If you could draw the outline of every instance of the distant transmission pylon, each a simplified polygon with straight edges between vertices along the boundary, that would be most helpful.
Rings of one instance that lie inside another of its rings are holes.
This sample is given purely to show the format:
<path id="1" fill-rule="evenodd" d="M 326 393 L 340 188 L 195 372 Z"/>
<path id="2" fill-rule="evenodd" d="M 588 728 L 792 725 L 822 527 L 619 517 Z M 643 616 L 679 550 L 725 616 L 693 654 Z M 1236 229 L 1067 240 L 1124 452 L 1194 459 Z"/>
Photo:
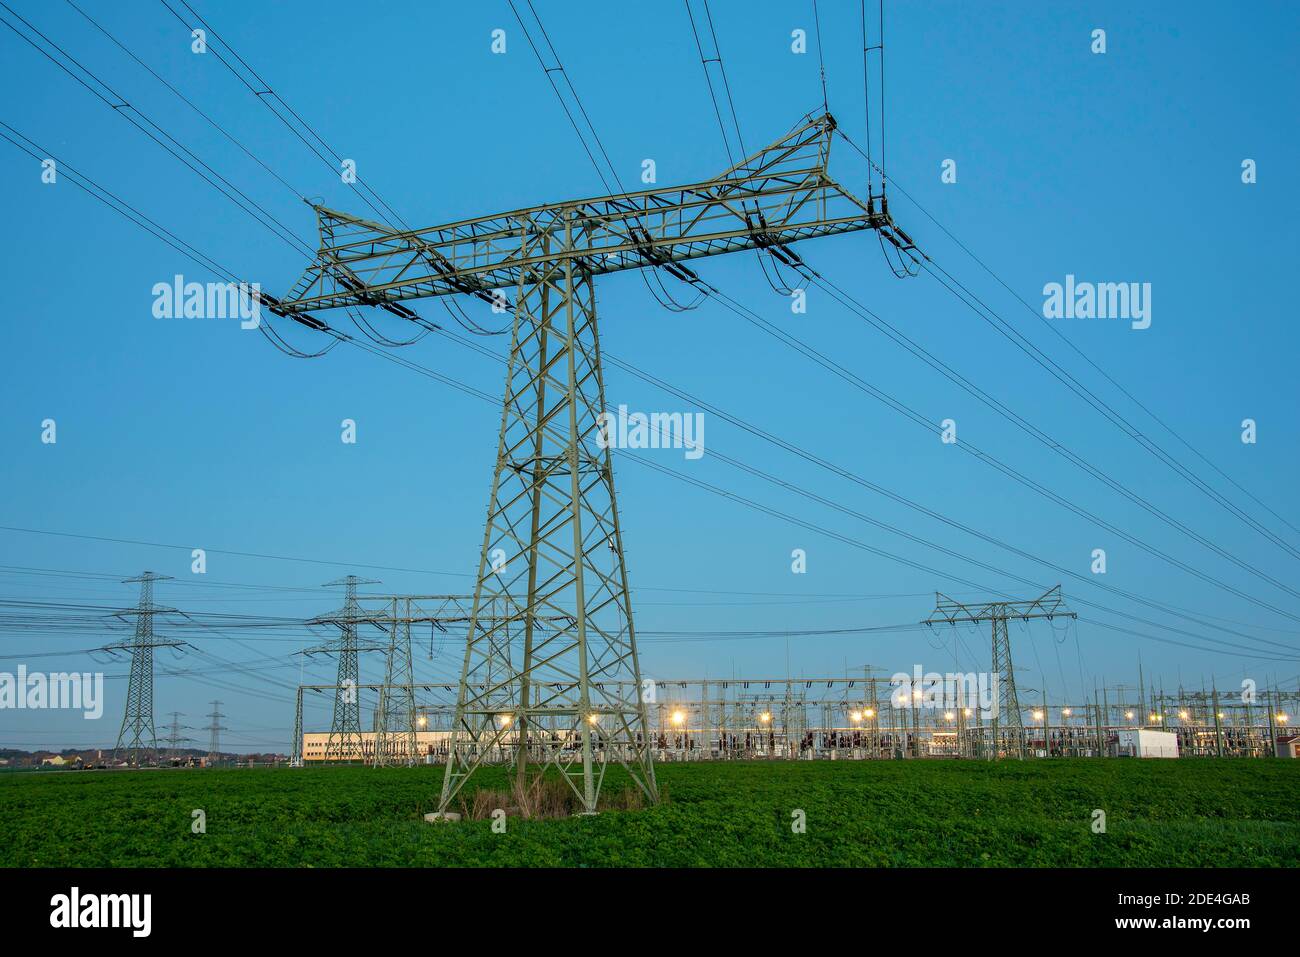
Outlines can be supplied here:
<path id="1" fill-rule="evenodd" d="M 972 622 L 988 621 L 991 625 L 991 672 L 998 680 L 998 700 L 994 705 L 991 727 L 992 736 L 988 756 L 995 759 L 1003 752 L 1022 758 L 1026 755 L 1026 736 L 1016 686 L 1007 623 L 1012 618 L 1026 621 L 1043 618 L 1050 620 L 1056 617 L 1077 618 L 1077 614 L 1065 607 L 1059 584 L 1035 600 L 1019 601 L 996 601 L 979 604 L 958 602 L 936 592 L 936 607 L 924 624 Z"/>
<path id="2" fill-rule="evenodd" d="M 300 683 L 297 690 L 294 728 L 290 762 L 290 767 L 303 767 L 303 689 Z"/>
<path id="3" fill-rule="evenodd" d="M 113 756 L 114 761 L 124 750 L 129 764 L 141 764 L 146 757 L 157 760 L 157 746 L 153 710 L 153 649 L 159 647 L 180 647 L 185 643 L 155 636 L 153 620 L 157 614 L 173 613 L 175 609 L 161 607 L 153 604 L 153 582 L 170 578 L 147 571 L 140 576 L 124 580 L 124 584 L 140 582 L 141 587 L 139 604 L 135 609 L 119 613 L 119 617 L 136 616 L 135 633 L 131 641 L 107 645 L 102 650 L 110 652 L 131 651 L 131 663 L 124 717 Z"/>
<path id="4" fill-rule="evenodd" d="M 418 753 L 415 722 L 414 676 L 411 649 L 411 598 L 405 598 L 405 620 L 399 621 L 399 598 L 393 597 L 391 605 L 392 610 L 390 640 L 387 656 L 384 684 L 381 688 L 377 714 L 377 729 L 374 760 L 375 767 L 403 764 L 409 766 L 416 764 Z"/>
<path id="5" fill-rule="evenodd" d="M 207 716 L 213 720 L 208 727 L 210 734 L 210 744 L 207 763 L 211 764 L 218 760 L 220 755 L 220 731 L 228 729 L 219 723 L 224 716 L 220 712 L 220 700 L 213 700 L 213 711 Z"/>
<path id="6" fill-rule="evenodd" d="M 360 642 L 358 632 L 360 622 L 374 622 L 374 614 L 361 608 L 357 600 L 357 584 L 375 584 L 374 580 L 363 580 L 354 575 L 328 583 L 325 587 L 345 586 L 345 599 L 342 609 L 313 619 L 308 624 L 334 624 L 341 630 L 337 641 L 305 651 L 309 653 L 323 652 L 336 654 L 338 661 L 334 708 L 331 729 L 323 760 L 353 760 L 363 756 L 363 741 L 360 716 L 358 652 L 363 651 L 384 651 L 388 646 L 372 642 Z"/>
<path id="7" fill-rule="evenodd" d="M 886 211 L 853 196 L 830 176 L 827 164 L 836 121 L 827 113 L 807 119 L 784 137 L 707 181 L 500 212 L 428 229 L 395 228 L 316 205 L 321 249 L 285 300 L 264 299 L 272 313 L 319 330 L 331 329 L 314 311 L 373 306 L 414 322 L 423 322 L 402 300 L 467 294 L 514 311 L 499 441 L 467 644 L 439 807 L 444 813 L 476 768 L 513 748 L 520 784 L 530 766 L 556 769 L 575 794 L 583 813 L 595 813 L 607 763 L 621 762 L 650 803 L 658 801 L 615 490 L 596 316 L 596 276 L 646 268 L 688 283 L 699 293 L 713 292 L 686 264 L 688 260 L 747 250 L 765 250 L 798 270 L 803 262 L 789 245 L 800 240 L 870 229 L 903 251 L 914 248 Z M 483 612 L 507 601 L 521 609 L 515 619 L 483 619 Z M 567 615 L 565 622 L 549 626 L 547 618 Z"/>
<path id="8" fill-rule="evenodd" d="M 172 719 L 167 740 L 169 758 L 177 758 L 179 754 L 179 747 L 182 742 L 188 742 L 193 739 L 180 735 L 181 730 L 188 730 L 190 726 L 181 726 L 178 719 L 184 714 L 175 711 L 171 713 Z"/>

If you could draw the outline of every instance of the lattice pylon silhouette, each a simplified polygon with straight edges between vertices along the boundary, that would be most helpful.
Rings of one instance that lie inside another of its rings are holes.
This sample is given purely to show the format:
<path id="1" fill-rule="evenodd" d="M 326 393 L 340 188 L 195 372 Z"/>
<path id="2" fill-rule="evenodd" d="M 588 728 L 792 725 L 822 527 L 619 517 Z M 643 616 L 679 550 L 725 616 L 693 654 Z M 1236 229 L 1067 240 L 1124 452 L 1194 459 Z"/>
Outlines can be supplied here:
<path id="1" fill-rule="evenodd" d="M 297 688 L 294 727 L 291 750 L 290 767 L 301 767 L 303 763 L 303 689 L 301 685 Z"/>
<path id="2" fill-rule="evenodd" d="M 168 757 L 174 759 L 179 758 L 180 744 L 194 740 L 179 733 L 183 730 L 188 730 L 190 726 L 180 726 L 179 717 L 184 716 L 184 713 L 173 711 L 172 716 L 172 721 L 169 727 L 169 734 L 167 739 Z"/>
<path id="3" fill-rule="evenodd" d="M 597 420 L 604 405 L 592 277 L 632 269 L 659 269 L 706 292 L 684 261 L 746 250 L 765 250 L 797 269 L 803 260 L 789 247 L 799 241 L 870 228 L 915 262 L 914 245 L 875 197 L 860 201 L 835 181 L 827 168 L 837 121 L 827 113 L 809 117 L 785 135 L 705 182 L 533 206 L 417 230 L 393 227 L 316 205 L 321 244 L 317 256 L 284 301 L 262 296 L 273 314 L 325 331 L 331 327 L 312 312 L 343 307 L 381 308 L 409 321 L 420 319 L 403 301 L 449 295 L 470 295 L 509 307 L 504 290 L 517 291 L 505 403 L 475 600 L 458 701 L 439 807 L 443 812 L 478 765 L 513 749 L 520 779 L 531 762 L 559 766 L 586 811 L 594 811 L 607 758 L 623 761 L 651 802 L 657 802 L 609 452 L 596 446 Z M 488 623 L 480 616 L 494 596 L 516 598 L 523 614 Z M 550 629 L 544 614 L 558 610 L 569 617 Z M 610 676 L 621 678 L 630 692 L 611 692 Z"/>
<path id="4" fill-rule="evenodd" d="M 375 583 L 369 579 L 364 581 L 352 574 L 344 578 L 328 583 L 326 587 L 345 585 L 345 599 L 343 609 L 332 617 L 322 616 L 314 621 L 330 621 L 340 627 L 340 635 L 336 648 L 338 663 L 332 724 L 324 755 L 325 760 L 345 760 L 350 762 L 364 753 L 360 716 L 360 699 L 358 654 L 361 648 L 358 636 L 359 623 L 373 617 L 362 609 L 357 600 L 357 585 Z"/>
<path id="5" fill-rule="evenodd" d="M 1022 758 L 1026 757 L 1027 741 L 1017 690 L 1007 622 L 1013 617 L 1025 622 L 1040 619 L 1052 620 L 1057 617 L 1077 618 L 1077 614 L 1067 609 L 1058 584 L 1035 599 L 1018 601 L 958 602 L 940 593 L 936 593 L 936 608 L 923 623 L 927 625 L 991 622 L 991 677 L 997 681 L 997 699 L 991 715 L 991 732 L 986 755 L 994 760 L 1004 753 Z"/>
<path id="6" fill-rule="evenodd" d="M 155 647 L 181 647 L 182 642 L 159 638 L 154 633 L 154 616 L 175 611 L 153 604 L 153 582 L 169 578 L 146 570 L 141 576 L 124 580 L 124 583 L 141 583 L 138 608 L 124 614 L 134 614 L 136 619 L 134 638 L 130 642 L 105 646 L 106 651 L 131 651 L 131 663 L 124 717 L 114 751 L 114 761 L 124 750 L 128 763 L 139 764 L 146 758 L 157 759 L 156 732 L 153 711 L 153 652 Z"/>
<path id="7" fill-rule="evenodd" d="M 532 763 L 542 772 L 554 766 L 574 791 L 584 813 L 595 813 L 608 760 L 621 761 L 651 803 L 658 800 L 639 670 L 609 448 L 602 438 L 604 399 L 592 279 L 578 258 L 555 256 L 557 243 L 570 250 L 590 247 L 583 219 L 567 210 L 563 223 L 524 233 L 521 259 L 537 258 L 520 275 L 497 458 L 464 663 L 439 809 L 445 811 L 475 767 L 504 751 L 513 753 L 520 784 Z M 520 616 L 488 617 L 488 609 L 513 602 L 521 608 Z"/>
<path id="8" fill-rule="evenodd" d="M 220 732 L 228 729 L 219 723 L 224 716 L 220 711 L 221 700 L 212 700 L 213 711 L 207 716 L 213 720 L 207 728 L 210 734 L 209 745 L 210 743 L 207 759 L 210 764 L 220 760 Z"/>
<path id="9" fill-rule="evenodd" d="M 379 694 L 374 762 L 375 767 L 398 765 L 415 765 L 418 756 L 415 722 L 414 676 L 411 649 L 411 598 L 405 599 L 405 621 L 399 621 L 398 597 L 391 601 L 390 640 L 387 653 L 385 678 Z"/>
<path id="10" fill-rule="evenodd" d="M 992 673 L 998 676 L 998 701 L 992 723 L 992 745 L 994 757 L 1001 752 L 1024 758 L 1027 748 L 1027 739 L 1017 691 L 1008 630 L 1008 622 L 1005 616 L 992 617 Z"/>

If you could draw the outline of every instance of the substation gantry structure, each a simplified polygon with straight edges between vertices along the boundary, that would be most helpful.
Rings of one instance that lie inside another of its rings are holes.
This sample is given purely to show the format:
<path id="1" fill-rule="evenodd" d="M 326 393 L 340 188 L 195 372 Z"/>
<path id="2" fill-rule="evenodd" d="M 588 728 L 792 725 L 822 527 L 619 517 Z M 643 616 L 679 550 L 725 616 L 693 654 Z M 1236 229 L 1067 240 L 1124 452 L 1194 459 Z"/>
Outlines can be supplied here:
<path id="1" fill-rule="evenodd" d="M 446 633 L 449 626 L 468 625 L 474 618 L 474 596 L 449 594 L 409 595 L 360 594 L 355 592 L 356 579 L 344 609 L 310 619 L 307 624 L 333 624 L 341 627 L 341 639 L 303 650 L 302 654 L 336 654 L 340 657 L 335 685 L 300 685 L 297 696 L 291 765 L 300 767 L 303 762 L 303 689 L 321 692 L 328 690 L 334 697 L 333 717 L 324 760 L 349 762 L 357 757 L 375 767 L 413 765 L 418 762 L 416 690 L 432 686 L 414 680 L 411 625 L 428 623 L 434 632 Z M 520 610 L 508 596 L 490 601 L 478 610 L 478 621 L 484 623 L 501 621 L 508 639 L 510 623 L 522 620 Z M 385 651 L 385 676 L 382 684 L 360 684 L 358 652 Z M 364 691 L 376 691 L 374 750 L 366 751 L 361 728 L 360 694 Z M 358 633 L 364 623 L 388 633 L 386 642 L 364 640 Z M 568 616 L 549 616 L 538 619 L 539 628 L 570 623 Z M 502 655 L 509 661 L 508 641 Z M 340 728 L 356 729 L 340 735 Z"/>
<path id="2" fill-rule="evenodd" d="M 978 703 L 960 704 L 971 688 L 955 682 L 945 687 L 942 708 L 893 691 L 901 677 L 904 687 L 912 686 L 906 674 L 891 678 L 815 677 L 655 679 L 646 698 L 656 761 L 794 759 L 989 758 L 991 730 Z M 1131 685 L 1094 689 L 1093 695 L 1043 697 L 1024 709 L 1030 754 L 1039 758 L 1116 756 L 1134 753 L 1124 734 L 1137 729 L 1158 729 L 1177 735 L 1179 757 L 1224 756 L 1251 757 L 1284 756 L 1297 738 L 1289 723 L 1300 710 L 1300 691 L 1262 688 L 1252 704 L 1219 690 L 1152 692 L 1145 700 L 1151 710 L 1136 708 Z M 416 703 L 417 746 L 421 762 L 444 762 L 459 689 L 457 681 L 416 681 L 411 688 L 423 698 Z M 323 760 L 324 739 L 309 752 L 304 737 L 292 755 L 295 766 Z M 333 684 L 304 684 L 297 687 L 300 702 L 305 694 L 333 695 Z M 358 757 L 373 765 L 382 749 L 377 728 L 371 744 Z M 514 741 L 507 737 L 500 749 L 502 762 L 514 758 Z M 384 684 L 360 684 L 361 692 L 384 694 Z M 1035 690 L 1018 683 L 1017 690 L 1023 704 Z M 394 749 L 401 749 L 401 734 L 393 734 Z"/>
<path id="3" fill-rule="evenodd" d="M 477 620 L 483 624 L 501 622 L 504 645 L 499 658 L 508 668 L 510 660 L 509 627 L 523 618 L 510 595 L 499 596 L 480 606 L 475 620 L 474 596 L 442 595 L 406 595 L 368 596 L 363 601 L 379 600 L 387 606 L 366 619 L 390 629 L 384 683 L 378 687 L 374 767 L 399 764 L 414 765 L 418 760 L 415 688 L 411 647 L 411 624 L 428 623 L 435 630 L 445 632 L 448 625 L 469 624 Z M 534 622 L 540 628 L 571 622 L 568 616 L 547 616 Z M 499 677 L 490 673 L 484 677 L 490 683 Z M 404 630 L 399 638 L 399 626 Z"/>
<path id="4" fill-rule="evenodd" d="M 991 673 L 998 681 L 998 695 L 992 711 L 992 733 L 988 756 L 993 759 L 1005 752 L 1023 759 L 1026 755 L 1027 739 L 1016 686 L 1007 623 L 1011 618 L 1026 621 L 1036 619 L 1077 618 L 1077 614 L 1067 609 L 1061 594 L 1061 586 L 1057 585 L 1036 599 L 1021 601 L 997 601 L 982 603 L 963 603 L 936 592 L 936 608 L 923 623 L 927 625 L 989 622 L 991 627 Z"/>
<path id="5" fill-rule="evenodd" d="M 608 760 L 622 762 L 650 804 L 658 801 L 609 448 L 597 441 L 605 399 L 596 316 L 595 277 L 621 271 L 658 268 L 688 282 L 699 282 L 686 261 L 747 250 L 781 251 L 796 241 L 872 229 L 901 249 L 912 245 L 887 212 L 855 197 L 832 178 L 827 167 L 836 122 L 827 112 L 804 120 L 785 136 L 705 182 L 540 205 L 426 228 L 400 229 L 316 205 L 320 242 L 318 256 L 284 300 L 263 299 L 272 313 L 316 329 L 330 328 L 311 313 L 338 308 L 378 307 L 407 319 L 419 319 L 402 301 L 465 294 L 500 303 L 513 290 L 513 322 L 498 447 L 456 712 L 439 804 L 443 813 L 475 770 L 505 740 L 515 741 L 520 786 L 532 765 L 541 773 L 554 766 L 572 788 L 584 813 L 594 813 Z M 507 639 L 507 622 L 479 617 L 493 600 L 508 597 L 520 608 Z M 549 615 L 572 622 L 544 632 L 536 623 Z"/>

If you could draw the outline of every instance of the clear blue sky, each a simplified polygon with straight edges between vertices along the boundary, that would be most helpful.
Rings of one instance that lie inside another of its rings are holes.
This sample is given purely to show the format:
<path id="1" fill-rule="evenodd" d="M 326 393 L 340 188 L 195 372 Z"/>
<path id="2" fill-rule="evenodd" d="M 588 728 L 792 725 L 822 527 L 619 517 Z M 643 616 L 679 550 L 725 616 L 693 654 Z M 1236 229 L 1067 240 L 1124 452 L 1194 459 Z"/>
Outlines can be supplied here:
<path id="1" fill-rule="evenodd" d="M 157 599 L 192 612 L 311 616 L 336 600 L 318 585 L 367 563 L 429 572 L 362 571 L 392 591 L 464 591 L 477 564 L 500 411 L 467 395 L 345 345 L 317 361 L 292 360 L 230 321 L 153 319 L 151 287 L 175 275 L 215 279 L 63 180 L 44 186 L 38 162 L 0 141 L 0 180 L 8 228 L 3 261 L 4 367 L 0 385 L 0 525 L 184 546 L 176 549 L 0 530 L 0 596 L 129 607 L 136 586 L 29 572 L 32 568 L 125 577 L 149 568 L 174 577 Z M 1296 325 L 1289 304 L 1297 252 L 1295 5 L 1257 4 L 1246 17 L 1218 3 L 893 3 L 887 13 L 888 171 L 1032 306 L 1046 283 L 1079 280 L 1152 283 L 1153 324 L 1060 319 L 1055 327 L 1213 462 L 1294 525 Z M 1167 631 L 1076 604 L 1086 619 L 1057 646 L 1047 624 L 1011 632 L 1024 684 L 1075 699 L 1098 680 L 1135 682 L 1138 662 L 1166 685 L 1296 680 L 1300 600 L 1195 543 L 1029 438 L 816 289 L 803 316 L 767 286 L 752 253 L 697 263 L 703 278 L 912 407 L 1112 524 L 1285 613 L 1277 614 L 1179 571 L 967 457 L 713 303 L 680 315 L 661 309 L 632 274 L 600 280 L 602 347 L 625 360 L 879 484 L 1089 579 L 1092 549 L 1107 550 L 1105 583 L 1195 614 L 1197 625 L 1071 579 L 1064 594 L 1183 629 Z M 602 191 L 598 180 L 505 2 L 198 3 L 194 7 L 409 223 L 428 224 Z M 1028 586 L 862 523 L 711 459 L 659 451 L 663 464 L 945 573 L 924 573 L 624 462 L 617 479 L 644 669 L 650 676 L 829 675 L 870 663 L 886 672 L 951 665 L 953 644 L 913 632 L 665 641 L 654 632 L 801 631 L 902 624 L 926 617 L 936 591 L 970 594 L 953 576 L 1029 598 Z M 871 235 L 855 234 L 798 246 L 811 266 L 1100 470 L 1254 568 L 1293 588 L 1298 560 L 1210 501 L 1030 361 L 931 278 L 894 279 Z M 663 185 L 704 180 L 727 164 L 683 4 L 630 5 L 536 0 L 536 7 L 614 163 L 629 184 L 652 157 Z M 306 262 L 7 29 L 0 29 L 1 119 L 268 292 L 287 292 Z M 367 213 L 356 197 L 211 56 L 191 53 L 189 34 L 159 2 L 86 3 L 84 9 L 296 188 L 337 208 Z M 747 145 L 773 141 L 821 100 L 811 4 L 713 1 L 712 12 Z M 11 7 L 314 246 L 312 212 L 65 4 L 10 0 Z M 173 709 L 197 727 L 212 698 L 223 700 L 230 748 L 287 749 L 300 642 L 258 630 L 237 642 L 187 631 L 184 637 L 231 662 L 256 662 L 257 679 L 226 670 L 157 678 L 157 724 Z M 890 209 L 925 251 L 1132 422 L 1296 548 L 1300 536 L 1232 487 L 1091 369 L 899 194 Z M 705 446 L 760 466 L 805 490 L 1046 586 L 1063 576 L 895 504 L 709 417 Z M 863 84 L 857 3 L 820 3 L 830 108 L 850 135 L 862 140 Z M 126 683 L 111 677 L 104 719 L 0 711 L 0 746 L 113 745 Z M 5 624 L 3 670 L 99 669 L 122 676 L 127 666 L 36 653 L 87 648 L 118 635 Z M 502 386 L 500 366 L 433 336 L 402 355 L 495 394 Z M 682 401 L 609 368 L 609 401 L 645 411 L 685 411 Z M 420 677 L 454 678 L 459 652 L 447 641 L 430 662 L 424 642 Z M 861 192 L 862 160 L 837 141 L 831 172 Z M 987 638 L 964 631 L 963 668 L 987 668 Z M 160 669 L 213 669 L 211 661 L 160 653 Z M 337 566 L 226 555 L 221 550 L 340 562 Z M 207 576 L 189 574 L 192 547 L 209 548 Z M 358 422 L 357 445 L 339 442 L 341 419 Z M 809 31 L 809 53 L 790 52 L 793 29 Z M 792 548 L 807 550 L 807 574 L 790 573 Z M 1258 420 L 1258 443 L 1240 442 L 1242 419 Z M 507 54 L 490 52 L 492 29 L 507 30 Z M 1258 162 L 1258 184 L 1241 184 L 1244 158 Z M 45 418 L 57 420 L 58 444 L 40 443 Z M 1090 52 L 1092 29 L 1106 29 L 1107 53 Z M 956 160 L 958 183 L 940 183 L 943 160 Z M 331 664 L 319 658 L 306 676 L 329 681 Z M 289 331 L 302 349 L 324 344 L 304 330 Z M 1164 642 L 1106 629 L 1097 622 L 1119 623 Z M 378 658 L 363 661 L 363 680 L 380 679 Z M 393 337 L 405 331 L 387 316 L 376 323 Z"/>

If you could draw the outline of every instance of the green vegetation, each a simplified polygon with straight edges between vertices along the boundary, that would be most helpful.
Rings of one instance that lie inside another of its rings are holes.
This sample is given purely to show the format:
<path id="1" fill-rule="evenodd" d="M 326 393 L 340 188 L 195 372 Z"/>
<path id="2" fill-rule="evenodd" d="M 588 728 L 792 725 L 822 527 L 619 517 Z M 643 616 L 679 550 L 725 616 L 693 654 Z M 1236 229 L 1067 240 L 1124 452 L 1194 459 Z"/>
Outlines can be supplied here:
<path id="1" fill-rule="evenodd" d="M 891 762 L 711 763 L 659 765 L 656 772 L 669 800 L 661 807 L 604 813 L 593 818 L 528 821 L 510 817 L 506 834 L 494 834 L 489 820 L 433 825 L 422 822 L 441 785 L 441 767 L 377 770 L 361 767 L 72 772 L 0 776 L 0 864 L 7 866 L 547 866 L 1300 866 L 1300 826 L 1296 814 L 1300 761 L 1210 759 L 1169 761 Z M 503 788 L 502 770 L 487 769 L 473 780 L 476 787 Z M 206 834 L 190 833 L 195 808 L 206 813 Z M 806 812 L 806 833 L 792 833 L 792 811 Z M 1093 810 L 1106 813 L 1106 834 L 1092 833 Z M 605 788 L 625 788 L 627 778 L 611 769 Z"/>

